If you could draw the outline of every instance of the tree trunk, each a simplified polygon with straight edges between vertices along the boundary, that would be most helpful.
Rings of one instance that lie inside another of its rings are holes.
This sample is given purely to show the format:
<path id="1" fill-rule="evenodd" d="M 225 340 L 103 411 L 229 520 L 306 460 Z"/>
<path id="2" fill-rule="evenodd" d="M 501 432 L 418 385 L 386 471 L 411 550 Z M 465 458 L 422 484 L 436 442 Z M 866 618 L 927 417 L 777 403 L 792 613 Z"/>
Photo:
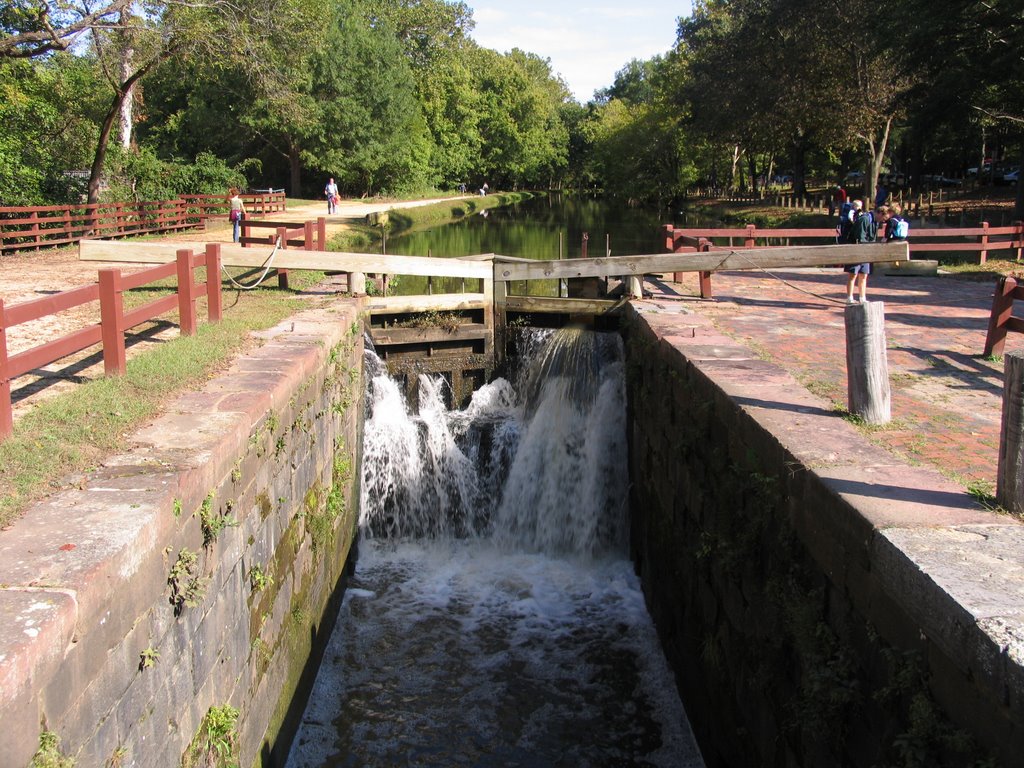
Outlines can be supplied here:
<path id="1" fill-rule="evenodd" d="M 290 190 L 291 195 L 297 197 L 301 196 L 301 173 L 300 152 L 299 147 L 294 140 L 289 140 L 289 151 L 288 158 L 289 162 Z"/>
<path id="2" fill-rule="evenodd" d="M 88 188 L 87 204 L 96 204 L 99 200 L 101 179 L 111 132 L 115 121 L 120 113 L 124 97 L 124 91 L 118 90 L 101 126 L 97 147 L 90 173 Z"/>
<path id="3" fill-rule="evenodd" d="M 127 9 L 120 13 L 120 22 L 123 28 L 122 38 L 123 42 L 122 47 L 120 74 L 122 82 L 129 82 L 132 75 L 134 52 L 133 37 L 130 25 L 131 11 Z M 132 86 L 125 91 L 120 110 L 119 121 L 119 140 L 122 147 L 127 150 L 131 148 L 132 143 L 135 90 Z"/>

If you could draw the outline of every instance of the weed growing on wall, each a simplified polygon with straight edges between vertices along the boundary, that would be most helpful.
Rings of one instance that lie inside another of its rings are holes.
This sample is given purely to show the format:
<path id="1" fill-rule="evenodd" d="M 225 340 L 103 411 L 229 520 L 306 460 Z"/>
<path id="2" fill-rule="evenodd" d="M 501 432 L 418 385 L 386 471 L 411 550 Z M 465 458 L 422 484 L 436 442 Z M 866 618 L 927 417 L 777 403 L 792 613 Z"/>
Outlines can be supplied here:
<path id="1" fill-rule="evenodd" d="M 169 573 L 167 581 L 171 591 L 169 600 L 174 608 L 174 615 L 179 617 L 186 607 L 196 607 L 205 595 L 207 580 L 198 574 L 198 555 L 184 547 L 179 553 L 177 558 Z"/>
<path id="2" fill-rule="evenodd" d="M 227 516 L 233 504 L 229 501 L 225 506 L 225 511 L 221 513 L 213 508 L 214 495 L 212 491 L 204 500 L 198 511 L 203 538 L 203 547 L 209 549 L 224 529 L 238 523 Z"/>
<path id="3" fill-rule="evenodd" d="M 250 569 L 249 574 L 249 579 L 252 592 L 260 592 L 273 585 L 274 581 L 272 575 L 263 571 L 262 567 L 258 564 L 254 564 Z"/>
<path id="4" fill-rule="evenodd" d="M 56 734 L 50 731 L 44 730 L 40 735 L 39 747 L 28 768 L 74 768 L 75 762 L 72 758 L 64 756 L 60 751 L 58 738 Z"/>
<path id="5" fill-rule="evenodd" d="M 140 662 L 139 667 L 140 671 L 149 668 L 154 667 L 159 658 L 159 652 L 155 649 L 151 647 L 148 647 L 140 653 Z"/>
<path id="6" fill-rule="evenodd" d="M 192 742 L 182 758 L 182 768 L 238 768 L 239 764 L 237 724 L 239 711 L 230 705 L 212 706 L 204 717 Z"/>

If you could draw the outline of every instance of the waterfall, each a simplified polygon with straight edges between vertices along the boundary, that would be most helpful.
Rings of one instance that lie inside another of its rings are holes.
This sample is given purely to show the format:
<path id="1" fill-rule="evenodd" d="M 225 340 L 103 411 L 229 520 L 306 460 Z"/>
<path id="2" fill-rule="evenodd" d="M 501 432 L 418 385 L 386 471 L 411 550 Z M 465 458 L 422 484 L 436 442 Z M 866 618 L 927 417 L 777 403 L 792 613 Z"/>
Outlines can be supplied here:
<path id="1" fill-rule="evenodd" d="M 420 378 L 418 403 L 412 409 L 375 357 L 369 361 L 360 519 L 364 542 L 287 764 L 289 768 L 380 765 L 452 766 L 521 765 L 646 765 L 673 768 L 704 768 L 626 549 L 627 452 L 622 343 L 618 336 L 565 329 L 526 332 L 518 374 L 481 387 L 463 411 L 448 411 L 442 378 Z"/>
<path id="2" fill-rule="evenodd" d="M 397 384 L 380 369 L 371 378 L 365 431 L 360 525 L 371 537 L 410 538 L 446 536 L 491 538 L 507 549 L 591 555 L 625 544 L 627 475 L 622 341 L 618 336 L 565 327 L 558 331 L 533 331 L 526 344 L 517 387 L 501 378 L 477 390 L 465 411 L 450 411 L 445 407 L 444 379 L 424 376 L 420 379 L 418 408 L 414 412 L 406 405 Z"/>

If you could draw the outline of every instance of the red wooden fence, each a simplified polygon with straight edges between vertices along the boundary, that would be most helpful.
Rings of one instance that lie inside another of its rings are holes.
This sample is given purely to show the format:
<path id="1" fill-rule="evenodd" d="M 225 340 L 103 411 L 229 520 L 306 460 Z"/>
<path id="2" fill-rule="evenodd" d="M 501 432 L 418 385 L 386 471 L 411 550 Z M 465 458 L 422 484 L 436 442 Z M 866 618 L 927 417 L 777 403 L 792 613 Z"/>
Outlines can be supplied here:
<path id="1" fill-rule="evenodd" d="M 11 434 L 13 423 L 11 403 L 11 379 L 97 344 L 101 344 L 106 375 L 124 374 L 126 367 L 125 332 L 135 326 L 178 308 L 180 333 L 191 336 L 197 329 L 196 301 L 204 292 L 207 296 L 209 322 L 221 320 L 222 308 L 220 272 L 220 244 L 208 244 L 205 252 L 178 250 L 176 261 L 125 275 L 117 268 L 100 269 L 98 283 L 6 307 L 0 299 L 0 441 Z M 99 300 L 101 321 L 39 346 L 8 356 L 5 334 L 8 328 L 89 303 Z M 176 293 L 147 303 L 125 312 L 122 293 L 174 275 L 179 279 Z M 193 280 L 196 267 L 206 267 L 206 282 L 198 284 Z"/>
<path id="2" fill-rule="evenodd" d="M 226 197 L 217 195 L 189 195 L 173 200 L 146 202 L 127 202 L 56 206 L 28 206 L 0 207 L 0 253 L 71 244 L 85 238 L 110 238 L 204 227 L 206 219 L 227 216 L 229 202 Z M 285 197 L 283 193 L 267 194 L 244 194 L 242 198 L 250 214 L 257 217 L 285 210 Z"/>
<path id="3" fill-rule="evenodd" d="M 1017 251 L 1013 258 L 1020 260 L 1024 242 L 1024 223 L 1018 222 L 1011 226 L 991 227 L 987 221 L 979 227 L 949 228 L 911 228 L 908 242 L 911 255 L 930 252 L 977 252 L 981 262 L 985 264 L 989 251 L 1008 250 Z M 677 228 L 672 225 L 663 225 L 666 238 L 672 237 L 673 243 L 681 238 L 699 239 L 705 238 L 711 241 L 710 250 L 737 247 L 749 248 L 791 245 L 793 240 L 835 241 L 835 228 L 759 228 L 754 225 L 731 228 Z M 680 253 L 695 247 L 680 240 L 678 247 L 673 245 L 669 249 Z M 728 245 L 714 244 L 716 240 L 728 239 Z M 742 241 L 742 245 L 737 245 L 734 240 Z"/>
<path id="4" fill-rule="evenodd" d="M 301 222 L 257 222 L 246 219 L 241 222 L 240 243 L 244 248 L 254 244 L 263 245 L 273 245 L 278 241 L 282 250 L 294 246 L 305 250 L 326 251 L 326 218 L 320 217 L 315 220 L 308 220 Z M 288 269 L 277 269 L 279 288 L 288 289 Z M 253 230 L 270 229 L 272 233 L 265 235 L 254 235 Z"/>

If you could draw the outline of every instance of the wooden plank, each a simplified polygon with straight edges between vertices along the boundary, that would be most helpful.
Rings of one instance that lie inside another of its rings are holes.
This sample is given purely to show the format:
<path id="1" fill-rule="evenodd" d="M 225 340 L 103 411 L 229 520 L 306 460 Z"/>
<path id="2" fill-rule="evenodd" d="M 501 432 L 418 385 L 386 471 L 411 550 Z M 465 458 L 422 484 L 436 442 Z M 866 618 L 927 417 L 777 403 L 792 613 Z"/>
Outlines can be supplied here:
<path id="1" fill-rule="evenodd" d="M 485 339 L 490 335 L 491 331 L 480 324 L 467 324 L 452 330 L 441 327 L 419 328 L 401 328 L 371 329 L 371 338 L 375 344 L 393 345 L 461 341 L 467 341 Z"/>
<path id="2" fill-rule="evenodd" d="M 96 283 L 8 306 L 4 310 L 5 327 L 10 327 L 32 321 L 92 302 L 99 300 L 99 287 Z"/>
<path id="3" fill-rule="evenodd" d="M 491 304 L 484 294 L 467 293 L 465 294 L 440 294 L 419 296 L 367 297 L 365 308 L 371 315 L 407 312 L 418 312 L 434 310 L 454 310 L 487 309 Z"/>
<path id="4" fill-rule="evenodd" d="M 622 310 L 628 302 L 624 299 L 615 300 L 603 299 L 565 298 L 507 295 L 505 305 L 506 311 L 515 312 L 582 314 L 598 315 L 613 314 Z"/>
<path id="5" fill-rule="evenodd" d="M 707 253 L 658 254 L 533 262 L 529 264 L 501 264 L 495 266 L 495 280 L 506 281 L 601 276 L 641 275 L 649 273 L 733 270 L 826 266 L 867 262 L 888 262 L 904 261 L 909 258 L 907 242 L 895 242 L 885 244 L 808 246 L 746 249 L 722 249 Z"/>
<path id="6" fill-rule="evenodd" d="M 310 270 L 448 277 L 487 278 L 493 273 L 491 264 L 460 259 L 298 250 L 278 250 L 273 260 L 273 266 L 282 269 L 306 269 Z M 80 244 L 80 261 L 109 261 L 133 263 L 163 263 L 174 260 L 176 251 L 185 248 L 201 251 L 205 249 L 205 243 L 195 242 L 173 243 L 149 243 L 96 240 L 82 240 Z M 246 248 L 233 244 L 223 244 L 222 249 L 222 262 L 223 266 L 255 268 L 263 267 L 271 253 L 270 247 Z"/>
<path id="7" fill-rule="evenodd" d="M 29 349 L 8 358 L 8 376 L 12 379 L 35 369 L 43 367 L 57 361 L 66 356 L 100 343 L 102 339 L 101 325 L 94 324 L 66 335 L 40 346 Z"/>

